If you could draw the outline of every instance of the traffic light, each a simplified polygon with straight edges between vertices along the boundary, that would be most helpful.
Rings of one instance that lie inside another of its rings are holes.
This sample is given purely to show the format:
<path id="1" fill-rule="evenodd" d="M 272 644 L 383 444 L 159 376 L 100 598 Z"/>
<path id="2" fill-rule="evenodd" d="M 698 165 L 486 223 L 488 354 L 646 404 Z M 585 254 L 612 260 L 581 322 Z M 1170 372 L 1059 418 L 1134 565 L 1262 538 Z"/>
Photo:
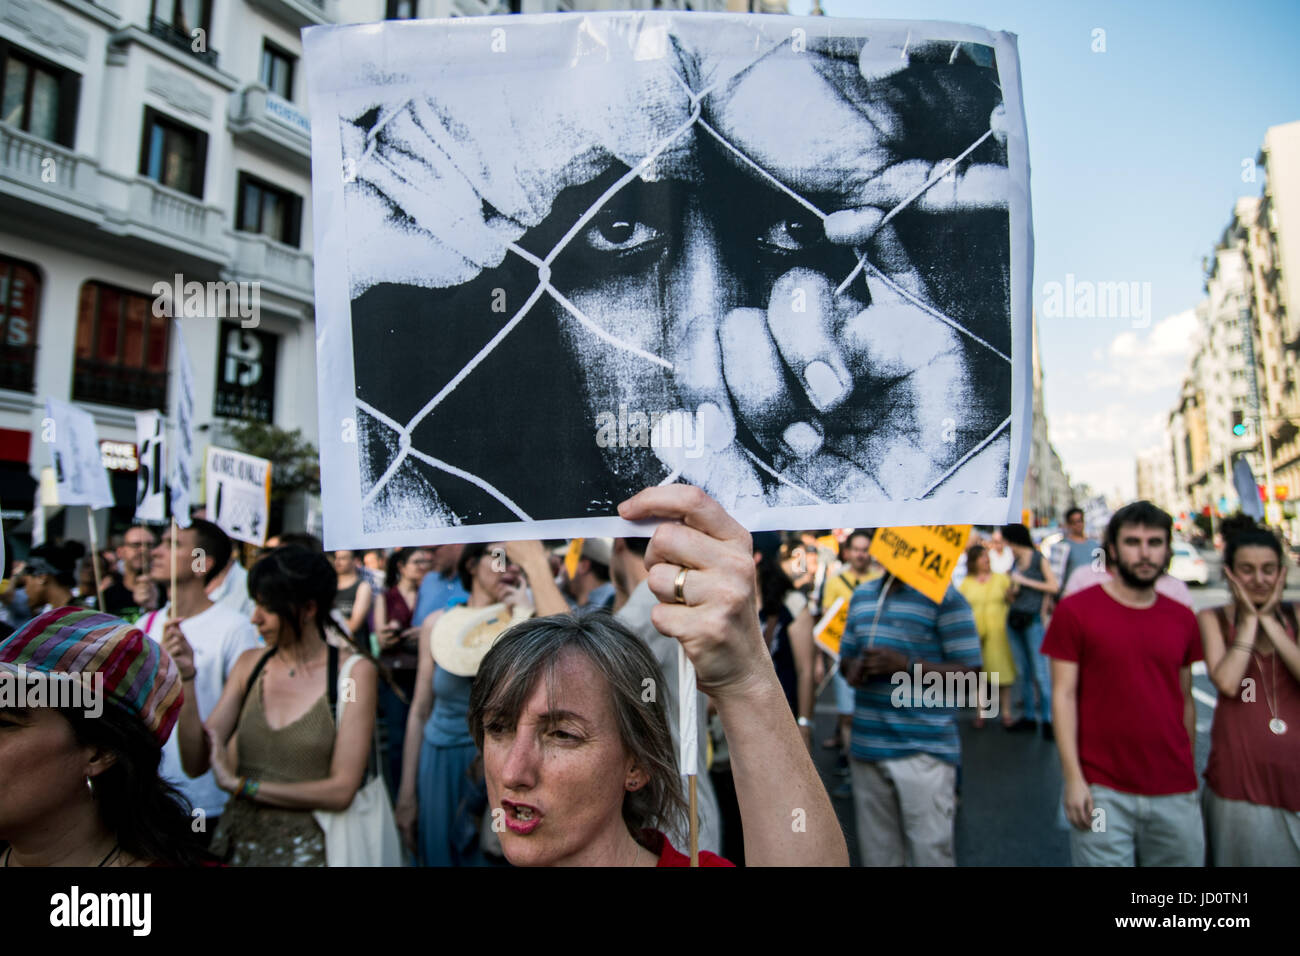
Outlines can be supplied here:
<path id="1" fill-rule="evenodd" d="M 1247 432 L 1247 427 L 1244 421 L 1244 416 L 1242 410 L 1235 408 L 1232 412 L 1232 431 L 1235 436 L 1240 437 L 1244 436 Z"/>

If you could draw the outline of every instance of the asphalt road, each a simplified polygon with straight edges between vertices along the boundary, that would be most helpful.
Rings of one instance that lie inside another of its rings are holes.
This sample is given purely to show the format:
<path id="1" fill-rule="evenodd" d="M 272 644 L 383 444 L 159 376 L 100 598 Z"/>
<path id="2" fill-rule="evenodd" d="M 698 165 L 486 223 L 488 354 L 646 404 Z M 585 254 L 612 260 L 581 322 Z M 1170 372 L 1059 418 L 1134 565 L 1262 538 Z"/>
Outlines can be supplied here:
<path id="1" fill-rule="evenodd" d="M 956 858 L 959 866 L 1069 866 L 1068 827 L 1061 805 L 1062 780 L 1056 746 L 1035 733 L 1007 733 L 993 718 L 977 731 L 971 724 L 969 714 L 959 719 L 963 753 L 956 831 Z M 1193 684 L 1197 715 L 1195 758 L 1198 778 L 1206 766 L 1216 693 L 1201 664 L 1193 666 Z M 820 742 L 833 735 L 835 722 L 833 693 L 828 689 L 818 702 L 816 716 L 815 761 L 830 792 L 846 779 L 835 775 L 835 753 L 821 749 Z M 1228 589 L 1221 584 L 1218 555 L 1204 553 L 1210 565 L 1210 587 L 1191 587 L 1196 610 L 1228 603 Z M 859 865 L 852 799 L 833 799 L 848 844 L 853 865 Z M 1300 603 L 1300 587 L 1286 589 L 1286 598 Z M 1294 569 L 1289 580 L 1300 580 Z"/>

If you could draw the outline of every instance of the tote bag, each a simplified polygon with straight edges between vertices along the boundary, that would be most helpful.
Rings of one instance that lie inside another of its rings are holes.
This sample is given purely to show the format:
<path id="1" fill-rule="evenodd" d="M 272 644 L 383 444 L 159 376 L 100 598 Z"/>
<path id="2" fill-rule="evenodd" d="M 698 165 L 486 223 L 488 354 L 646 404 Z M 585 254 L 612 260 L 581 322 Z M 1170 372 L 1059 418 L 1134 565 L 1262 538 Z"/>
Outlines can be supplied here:
<path id="1" fill-rule="evenodd" d="M 325 835 L 326 861 L 328 867 L 397 867 L 403 865 L 400 839 L 383 777 L 372 766 L 368 771 L 368 780 L 357 792 L 348 808 L 341 812 L 317 810 L 312 814 Z M 336 710 L 336 727 L 341 723 L 348 695 L 346 691 L 351 670 L 360 655 L 353 655 L 345 662 L 339 677 Z"/>

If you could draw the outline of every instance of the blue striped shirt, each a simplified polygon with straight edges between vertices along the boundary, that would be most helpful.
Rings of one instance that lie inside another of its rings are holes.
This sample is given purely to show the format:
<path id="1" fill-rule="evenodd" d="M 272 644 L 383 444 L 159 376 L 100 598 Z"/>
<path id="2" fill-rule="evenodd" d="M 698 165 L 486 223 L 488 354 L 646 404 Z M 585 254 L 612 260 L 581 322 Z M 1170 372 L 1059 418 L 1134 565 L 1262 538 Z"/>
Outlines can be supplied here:
<path id="1" fill-rule="evenodd" d="M 960 764 L 960 744 L 953 707 L 919 706 L 924 683 L 913 692 L 914 670 L 903 684 L 897 675 L 877 675 L 855 690 L 855 707 L 852 724 L 851 753 L 856 759 L 875 762 L 925 753 L 953 764 Z M 956 589 L 949 586 L 940 605 L 909 586 L 903 585 L 899 591 L 886 596 L 869 646 L 898 652 L 912 660 L 959 662 L 976 669 L 982 666 L 981 645 L 970 605 Z M 841 647 L 841 660 L 852 660 L 867 648 L 884 577 L 860 584 L 853 592 Z"/>

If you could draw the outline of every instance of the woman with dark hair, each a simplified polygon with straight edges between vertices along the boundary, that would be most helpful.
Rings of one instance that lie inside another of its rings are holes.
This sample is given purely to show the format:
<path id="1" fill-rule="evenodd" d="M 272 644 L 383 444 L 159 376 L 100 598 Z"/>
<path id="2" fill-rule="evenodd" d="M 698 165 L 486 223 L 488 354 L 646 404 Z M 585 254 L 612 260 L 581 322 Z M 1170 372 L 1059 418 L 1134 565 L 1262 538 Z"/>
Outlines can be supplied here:
<path id="1" fill-rule="evenodd" d="M 395 818 L 407 843 L 423 866 L 483 865 L 487 862 L 479 845 L 479 825 L 486 805 L 482 792 L 482 772 L 470 770 L 477 752 L 466 722 L 470 693 L 480 658 L 507 627 L 535 613 L 524 586 L 531 583 L 538 612 L 552 615 L 569 609 L 552 576 L 546 552 L 538 541 L 469 544 L 463 549 L 457 565 L 461 583 L 470 596 L 467 603 L 429 614 L 420 629 L 418 679 L 406 730 L 407 747 Z"/>
<path id="2" fill-rule="evenodd" d="M 417 679 L 419 629 L 412 624 L 421 584 L 433 561 L 428 549 L 408 547 L 396 551 L 388 557 L 383 593 L 376 598 L 374 606 L 375 631 L 373 637 L 375 652 L 387 678 L 379 685 L 379 714 L 383 726 L 386 752 L 384 767 L 390 789 L 397 788 L 402 777 L 405 732 Z"/>
<path id="3" fill-rule="evenodd" d="M 232 795 L 213 836 L 212 849 L 234 865 L 323 866 L 326 861 L 324 835 L 312 811 L 346 811 L 363 782 L 372 745 L 376 695 L 376 666 L 367 656 L 357 653 L 330 616 L 336 589 L 336 574 L 323 553 L 285 545 L 262 556 L 249 573 L 248 589 L 256 604 L 252 620 L 269 649 L 246 650 L 239 658 L 205 726 L 191 695 L 187 695 L 177 724 L 184 772 L 195 777 L 211 768 L 218 785 Z M 164 643 L 187 681 L 195 678 L 193 653 L 179 628 L 169 625 Z M 340 676 L 350 677 L 348 703 L 336 724 L 335 704 Z"/>
<path id="4" fill-rule="evenodd" d="M 1007 612 L 1007 633 L 1015 661 L 1015 670 L 1020 687 L 1021 718 L 1010 727 L 1015 730 L 1034 730 L 1034 694 L 1037 693 L 1038 725 L 1045 740 L 1054 740 L 1052 725 L 1052 700 L 1050 664 L 1040 649 L 1044 635 L 1042 608 L 1044 595 L 1056 595 L 1061 588 L 1048 560 L 1034 547 L 1028 528 L 1021 523 L 1002 527 L 1001 534 L 1014 555 L 1009 574 L 1011 585 L 1008 591 L 1010 602 Z"/>
<path id="5" fill-rule="evenodd" d="M 1211 730 L 1211 746 L 1205 774 L 1203 813 L 1209 858 L 1214 866 L 1300 866 L 1300 651 L 1297 647 L 1297 618 L 1295 606 L 1283 600 L 1287 565 L 1278 539 L 1266 529 L 1248 526 L 1225 530 L 1224 574 L 1231 588 L 1232 602 L 1198 613 L 1207 671 L 1219 693 Z"/>
<path id="6" fill-rule="evenodd" d="M 806 599 L 795 587 L 779 562 L 780 536 L 774 532 L 760 532 L 753 535 L 754 559 L 757 573 L 759 623 L 781 685 L 805 742 L 810 748 L 813 723 L 813 665 L 814 661 L 813 622 Z"/>
<path id="7" fill-rule="evenodd" d="M 610 617 L 598 612 L 577 617 L 560 615 L 523 622 L 505 633 L 482 658 L 469 701 L 469 725 L 483 756 L 489 807 L 505 826 L 500 843 L 513 865 L 686 866 L 690 861 L 663 836 L 666 826 L 683 808 L 683 789 L 662 696 L 645 692 L 663 680 L 654 658 L 642 642 Z M 846 845 L 828 796 L 790 714 L 758 626 L 759 601 L 749 534 L 702 490 L 685 484 L 650 488 L 618 506 L 621 517 L 632 522 L 663 518 L 647 549 L 648 585 L 661 602 L 651 611 L 655 628 L 680 642 L 697 675 L 698 687 L 713 700 L 727 735 L 744 824 L 746 860 L 749 865 L 848 865 Z M 729 865 L 714 854 L 700 853 L 700 865 Z"/>
<path id="8" fill-rule="evenodd" d="M 162 747 L 171 732 L 181 705 L 182 676 L 172 658 L 139 630 L 111 615 L 63 606 L 41 614 L 0 643 L 0 683 L 26 683 L 24 698 L 40 683 L 47 703 L 57 691 L 61 706 L 0 707 L 0 866 L 192 866 L 212 862 L 193 830 L 190 812 L 184 798 L 159 775 Z"/>

